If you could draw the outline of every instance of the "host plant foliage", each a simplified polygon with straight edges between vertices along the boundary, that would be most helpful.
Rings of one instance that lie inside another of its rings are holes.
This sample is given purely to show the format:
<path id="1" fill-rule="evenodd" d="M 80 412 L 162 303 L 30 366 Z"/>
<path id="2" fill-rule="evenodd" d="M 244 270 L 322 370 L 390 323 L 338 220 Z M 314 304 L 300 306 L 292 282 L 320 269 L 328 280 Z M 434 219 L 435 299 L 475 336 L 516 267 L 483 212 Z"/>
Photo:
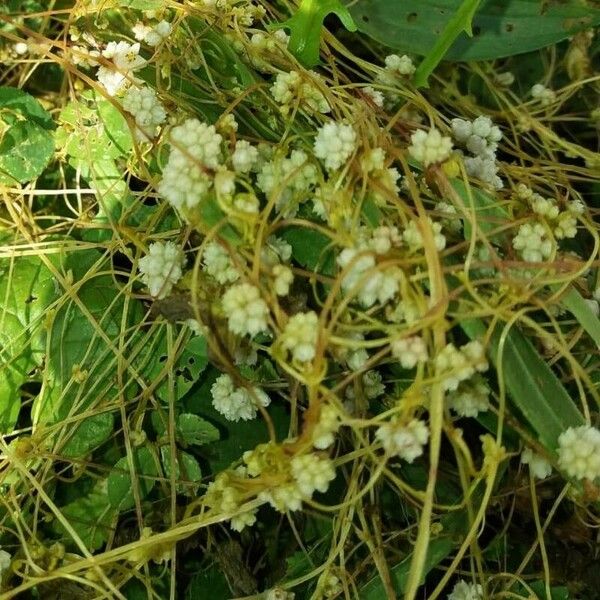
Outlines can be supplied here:
<path id="1" fill-rule="evenodd" d="M 598 41 L 591 28 L 600 21 L 595 3 L 510 0 L 500 16 L 500 2 L 424 2 L 415 13 L 388 0 L 275 2 L 238 0 L 12 0 L 0 12 L 0 478 L 0 589 L 3 597 L 74 598 L 416 598 L 470 600 L 489 598 L 595 598 L 593 569 L 600 488 L 600 430 L 597 426 L 600 329 L 597 210 L 600 200 Z M 582 576 L 564 557 L 580 555 Z"/>

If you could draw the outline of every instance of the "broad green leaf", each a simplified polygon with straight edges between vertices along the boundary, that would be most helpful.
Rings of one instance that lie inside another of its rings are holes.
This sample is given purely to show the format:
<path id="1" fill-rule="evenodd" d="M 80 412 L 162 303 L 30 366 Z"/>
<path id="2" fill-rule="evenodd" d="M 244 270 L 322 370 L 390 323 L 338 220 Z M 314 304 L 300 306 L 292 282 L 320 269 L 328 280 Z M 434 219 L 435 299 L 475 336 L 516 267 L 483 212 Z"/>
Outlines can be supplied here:
<path id="1" fill-rule="evenodd" d="M 321 32 L 325 18 L 330 14 L 335 14 L 340 20 L 346 29 L 350 31 L 356 31 L 356 26 L 350 13 L 340 0 L 303 0 L 294 15 L 288 20 L 279 25 L 290 31 L 290 40 L 287 49 L 306 67 L 315 67 L 319 62 L 319 56 Z"/>
<path id="2" fill-rule="evenodd" d="M 462 32 L 466 32 L 471 38 L 472 34 L 472 21 L 481 0 L 462 0 L 462 2 L 445 26 L 441 34 L 438 38 L 434 46 L 426 55 L 424 59 L 418 66 L 414 75 L 414 82 L 417 87 L 427 86 L 427 82 L 428 78 L 435 68 L 443 58 L 453 43 Z"/>
<path id="3" fill-rule="evenodd" d="M 51 116 L 34 97 L 19 89 L 11 87 L 0 87 L 0 119 L 10 125 L 14 125 L 20 119 L 29 121 L 47 130 L 52 130 L 55 126 Z"/>
<path id="4" fill-rule="evenodd" d="M 178 451 L 175 461 L 175 480 L 179 483 L 176 487 L 178 493 L 185 494 L 193 496 L 197 493 L 202 476 L 202 472 L 197 460 L 190 454 L 182 451 Z M 171 478 L 171 454 L 169 446 L 162 446 L 160 450 L 161 454 L 161 460 L 166 479 Z"/>
<path id="5" fill-rule="evenodd" d="M 526 0 L 483 0 L 472 22 L 473 37 L 461 34 L 445 55 L 444 59 L 460 61 L 486 60 L 520 54 L 554 44 L 571 36 L 576 32 L 600 25 L 600 11 L 577 0 L 568 0 L 543 7 L 541 2 Z M 358 0 L 349 4 L 349 9 L 359 29 L 376 40 L 399 51 L 423 56 L 428 55 L 461 5 L 463 0 L 421 0 L 417 2 L 401 2 L 397 0 Z"/>
<path id="6" fill-rule="evenodd" d="M 432 540 L 429 545 L 426 560 L 423 571 L 423 578 L 428 573 L 448 556 L 454 548 L 455 544 L 450 538 L 443 537 L 441 538 Z M 408 581 L 412 560 L 412 553 L 399 563 L 391 567 L 389 572 L 393 587 L 397 594 L 403 594 Z M 361 589 L 360 596 L 360 600 L 380 600 L 386 597 L 385 589 L 380 577 L 377 576 Z"/>
<path id="7" fill-rule="evenodd" d="M 206 338 L 200 336 L 193 336 L 188 340 L 175 361 L 171 372 L 174 378 L 174 401 L 180 400 L 199 379 L 201 374 L 208 364 L 208 350 Z M 142 368 L 142 373 L 150 383 L 155 382 L 160 377 L 162 382 L 156 387 L 155 395 L 165 402 L 169 402 L 169 381 L 165 366 L 168 360 L 168 348 L 165 336 L 165 328 L 161 328 L 154 337 L 157 343 L 149 347 L 143 356 L 150 356 L 150 360 L 145 362 Z"/>
<path id="8" fill-rule="evenodd" d="M 600 346 L 600 319 L 596 316 L 587 302 L 575 288 L 570 287 L 561 299 L 561 303 L 576 319 L 583 328 L 590 336 L 597 346 Z"/>
<path id="9" fill-rule="evenodd" d="M 293 226 L 286 229 L 281 235 L 292 247 L 292 258 L 302 266 L 310 270 L 314 270 L 327 275 L 332 275 L 334 271 L 334 254 L 331 248 L 331 239 L 324 234 L 317 230 L 298 226 Z"/>
<path id="10" fill-rule="evenodd" d="M 203 445 L 212 442 L 217 441 L 220 437 L 218 429 L 210 423 L 197 415 L 190 413 L 183 413 L 178 416 L 176 420 L 176 430 L 178 440 L 189 445 Z"/>
<path id="11" fill-rule="evenodd" d="M 54 142 L 53 135 L 47 130 L 32 122 L 20 121 L 4 132 L 0 141 L 0 182 L 9 183 L 25 183 L 34 179 L 42 173 L 52 157 L 54 152 Z"/>
<path id="12" fill-rule="evenodd" d="M 516 327 L 512 327 L 505 335 L 502 347 L 503 327 L 499 325 L 491 334 L 488 350 L 497 372 L 501 366 L 501 372 L 512 401 L 549 452 L 555 452 L 559 435 L 566 429 L 584 424 L 584 418 L 564 387 L 548 365 L 537 352 L 531 343 Z M 486 333 L 486 327 L 480 320 L 461 321 L 461 328 L 473 339 L 482 339 Z"/>
<path id="13" fill-rule="evenodd" d="M 49 352 L 46 373 L 46 384 L 41 395 L 35 400 L 32 415 L 34 426 L 40 428 L 58 424 L 64 420 L 69 419 L 68 428 L 63 428 L 59 439 L 61 445 L 55 449 L 74 457 L 78 451 L 87 453 L 110 436 L 112 419 L 102 409 L 103 404 L 116 401 L 123 394 L 130 394 L 132 381 L 126 376 L 126 387 L 120 390 L 117 378 L 117 351 L 120 337 L 125 335 L 124 355 L 135 340 L 134 332 L 127 334 L 122 331 L 123 324 L 132 326 L 141 320 L 143 312 L 140 304 L 134 300 L 127 302 L 110 275 L 96 274 L 107 266 L 99 252 L 87 250 L 70 253 L 67 264 L 77 292 L 72 291 L 90 314 L 91 320 L 72 298 L 66 298 L 52 319 L 49 331 Z M 87 415 L 96 408 L 100 410 L 99 414 Z M 89 424 L 85 419 L 93 419 Z"/>
<path id="14" fill-rule="evenodd" d="M 20 387 L 29 378 L 28 373 L 43 362 L 45 340 L 44 321 L 46 310 L 60 295 L 57 283 L 52 273 L 38 257 L 21 256 L 13 259 L 0 259 L 0 433 L 11 432 L 17 420 L 21 404 Z M 61 261 L 57 255 L 50 255 L 49 259 L 57 264 Z"/>
<path id="15" fill-rule="evenodd" d="M 104 480 L 97 484 L 93 491 L 60 508 L 61 512 L 66 518 L 88 549 L 93 552 L 101 547 L 107 540 L 111 532 L 113 520 L 116 515 L 115 509 L 109 504 L 105 489 L 106 481 Z M 54 528 L 56 532 L 68 538 L 68 534 L 58 521 L 54 521 Z"/>
<path id="16" fill-rule="evenodd" d="M 145 498 L 151 491 L 155 484 L 155 479 L 158 475 L 158 469 L 153 454 L 148 448 L 143 447 L 133 452 L 133 462 L 135 470 L 135 480 L 130 472 L 128 458 L 124 456 L 115 464 L 108 477 L 107 490 L 110 505 L 122 512 L 134 506 L 134 495 L 132 489 L 137 478 L 137 488 L 141 499 Z"/>
<path id="17" fill-rule="evenodd" d="M 143 11 L 147 11 L 160 9 L 164 4 L 163 0 L 118 0 L 117 5 L 122 8 L 126 8 L 135 9 Z"/>

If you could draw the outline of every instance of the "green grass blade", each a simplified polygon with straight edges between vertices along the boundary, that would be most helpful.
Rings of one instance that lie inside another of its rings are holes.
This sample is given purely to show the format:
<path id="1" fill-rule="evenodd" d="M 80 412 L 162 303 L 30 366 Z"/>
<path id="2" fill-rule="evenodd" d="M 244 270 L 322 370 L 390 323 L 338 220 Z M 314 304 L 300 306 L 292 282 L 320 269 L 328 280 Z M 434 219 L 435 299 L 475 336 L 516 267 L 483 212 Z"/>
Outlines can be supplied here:
<path id="1" fill-rule="evenodd" d="M 600 346 L 600 321 L 586 301 L 575 288 L 570 287 L 561 299 L 561 303 L 575 318 L 581 326 L 592 338 L 596 345 Z"/>

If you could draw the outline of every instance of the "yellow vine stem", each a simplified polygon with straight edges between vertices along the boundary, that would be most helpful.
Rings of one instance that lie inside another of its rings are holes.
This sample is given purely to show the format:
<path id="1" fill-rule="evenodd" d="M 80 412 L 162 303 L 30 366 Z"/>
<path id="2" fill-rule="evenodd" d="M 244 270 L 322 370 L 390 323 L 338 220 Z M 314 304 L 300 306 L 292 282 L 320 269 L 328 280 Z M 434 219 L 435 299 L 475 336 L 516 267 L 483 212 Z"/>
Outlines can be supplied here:
<path id="1" fill-rule="evenodd" d="M 431 522 L 438 469 L 444 413 L 444 393 L 439 378 L 432 384 L 429 410 L 430 420 L 430 459 L 428 479 L 422 511 L 419 521 L 417 537 L 414 549 L 405 595 L 406 600 L 414 600 L 421 584 L 431 533 Z M 401 157 L 402 166 L 407 177 L 410 192 L 418 212 L 429 276 L 430 288 L 431 306 L 445 309 L 440 313 L 445 314 L 448 301 L 448 294 L 439 255 L 436 249 L 431 228 L 427 219 L 427 214 L 405 158 Z M 433 340 L 436 354 L 442 351 L 445 345 L 445 333 L 446 327 L 444 319 L 440 318 L 432 324 Z"/>

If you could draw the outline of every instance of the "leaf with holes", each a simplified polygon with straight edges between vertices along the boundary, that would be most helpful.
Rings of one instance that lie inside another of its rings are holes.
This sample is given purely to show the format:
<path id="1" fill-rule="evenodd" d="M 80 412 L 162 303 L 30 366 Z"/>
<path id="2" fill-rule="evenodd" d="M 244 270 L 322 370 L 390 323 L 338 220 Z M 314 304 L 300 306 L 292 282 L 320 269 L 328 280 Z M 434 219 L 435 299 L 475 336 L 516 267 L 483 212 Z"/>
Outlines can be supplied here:
<path id="1" fill-rule="evenodd" d="M 528 0 L 483 0 L 472 21 L 473 38 L 464 33 L 459 36 L 445 55 L 444 59 L 457 61 L 486 60 L 524 53 L 554 44 L 571 36 L 580 31 L 600 25 L 600 10 L 587 6 L 576 0 L 570 0 L 544 7 L 540 2 Z M 417 3 L 394 0 L 359 0 L 348 5 L 358 29 L 376 40 L 399 51 L 426 56 L 436 44 L 438 39 L 462 4 L 463 0 L 421 0 Z"/>

